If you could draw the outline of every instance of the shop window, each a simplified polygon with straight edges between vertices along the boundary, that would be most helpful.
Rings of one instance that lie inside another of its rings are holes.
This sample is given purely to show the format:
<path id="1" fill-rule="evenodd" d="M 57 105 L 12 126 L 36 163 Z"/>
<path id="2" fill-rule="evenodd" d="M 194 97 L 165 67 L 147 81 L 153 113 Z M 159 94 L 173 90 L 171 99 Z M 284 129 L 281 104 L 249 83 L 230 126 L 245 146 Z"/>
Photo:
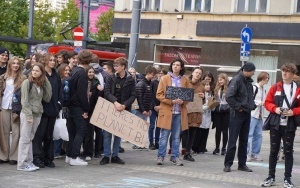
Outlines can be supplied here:
<path id="1" fill-rule="evenodd" d="M 300 0 L 297 0 L 296 13 L 300 13 Z"/>

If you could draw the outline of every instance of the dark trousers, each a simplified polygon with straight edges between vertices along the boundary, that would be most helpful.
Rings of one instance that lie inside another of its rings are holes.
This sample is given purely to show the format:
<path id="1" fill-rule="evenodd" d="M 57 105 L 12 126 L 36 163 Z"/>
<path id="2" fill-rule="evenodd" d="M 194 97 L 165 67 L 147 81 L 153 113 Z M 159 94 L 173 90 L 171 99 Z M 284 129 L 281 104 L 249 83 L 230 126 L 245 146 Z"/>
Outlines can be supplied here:
<path id="1" fill-rule="evenodd" d="M 84 143 L 83 147 L 84 151 L 84 156 L 88 156 L 93 157 L 93 154 L 98 155 L 100 155 L 100 151 L 102 146 L 103 146 L 102 131 L 102 129 L 89 123 L 90 118 L 88 118 L 87 123 L 87 129 L 86 136 L 84 139 Z M 94 132 L 95 134 L 95 143 L 94 140 Z"/>
<path id="2" fill-rule="evenodd" d="M 242 166 L 246 164 L 247 156 L 247 150 L 248 136 L 250 125 L 251 114 L 243 111 L 241 112 L 231 110 L 230 115 L 229 134 L 229 138 L 227 150 L 227 153 L 225 157 L 224 165 L 227 166 L 232 166 L 236 151 L 236 143 L 238 138 L 239 138 L 238 149 L 238 155 L 237 153 L 238 158 L 238 162 L 239 166 Z"/>
<path id="3" fill-rule="evenodd" d="M 78 107 L 69 107 L 69 114 L 67 126 L 69 135 L 69 140 L 67 148 L 67 156 L 70 157 L 74 158 L 78 157 L 80 153 L 80 149 L 83 142 L 84 136 L 85 138 L 86 132 L 87 120 L 82 117 L 83 112 L 82 108 Z"/>
<path id="4" fill-rule="evenodd" d="M 215 137 L 216 150 L 220 148 L 221 135 L 222 133 L 222 139 L 223 137 L 222 144 L 222 149 L 226 149 L 226 147 L 228 140 L 228 130 L 230 118 L 230 114 L 228 113 L 223 113 L 215 112 L 214 115 L 214 119 L 213 121 L 216 128 Z"/>
<path id="5" fill-rule="evenodd" d="M 198 128 L 199 134 L 199 152 L 205 152 L 206 150 L 207 141 L 209 133 L 209 128 L 206 129 L 202 128 Z"/>
<path id="6" fill-rule="evenodd" d="M 287 178 L 291 177 L 292 170 L 293 166 L 293 148 L 295 135 L 295 131 L 290 132 L 286 132 L 286 126 L 279 126 L 279 130 L 271 129 L 270 130 L 270 146 L 269 167 L 269 175 L 275 178 L 276 167 L 277 163 L 277 156 L 280 149 L 281 138 L 283 141 L 283 145 L 285 157 L 285 171 L 284 175 L 286 179 Z"/>
<path id="7" fill-rule="evenodd" d="M 41 120 L 36 132 L 34 138 L 32 142 L 33 152 L 33 158 L 36 159 L 40 159 L 46 161 L 53 161 L 54 159 L 53 140 L 53 134 L 54 126 L 56 119 L 56 117 L 49 117 L 44 114 L 42 114 Z"/>
<path id="8" fill-rule="evenodd" d="M 186 152 L 188 155 L 191 151 L 192 146 L 194 141 L 195 135 L 198 128 L 199 127 L 189 127 L 189 129 L 182 132 L 182 144 L 183 148 L 186 148 Z"/>

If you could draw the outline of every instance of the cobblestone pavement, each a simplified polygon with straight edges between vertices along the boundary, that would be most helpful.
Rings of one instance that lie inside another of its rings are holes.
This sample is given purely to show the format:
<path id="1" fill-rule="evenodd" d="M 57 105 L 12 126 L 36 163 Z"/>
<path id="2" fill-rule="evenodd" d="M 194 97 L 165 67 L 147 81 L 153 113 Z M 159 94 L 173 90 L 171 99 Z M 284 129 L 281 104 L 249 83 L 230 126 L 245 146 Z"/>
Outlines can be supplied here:
<path id="1" fill-rule="evenodd" d="M 260 162 L 248 162 L 247 165 L 254 171 L 250 173 L 237 171 L 237 161 L 235 161 L 232 167 L 232 172 L 226 173 L 222 171 L 223 168 L 224 156 L 218 155 L 211 155 L 214 148 L 214 130 L 211 129 L 208 142 L 208 153 L 195 155 L 195 162 L 191 162 L 183 161 L 185 165 L 181 167 L 172 165 L 167 156 L 163 165 L 159 166 L 155 164 L 156 160 L 157 151 L 147 150 L 140 151 L 131 149 L 131 143 L 122 143 L 122 147 L 127 151 L 119 156 L 126 161 L 125 165 L 110 164 L 103 166 L 99 166 L 100 159 L 94 159 L 90 161 L 88 166 L 79 167 L 77 166 L 70 166 L 64 162 L 63 158 L 54 160 L 56 166 L 54 169 L 46 168 L 33 172 L 21 172 L 16 170 L 16 166 L 12 166 L 8 164 L 0 164 L 0 188 L 22 188 L 26 187 L 39 188 L 45 187 L 50 188 L 78 188 L 85 187 L 89 188 L 94 187 L 106 188 L 110 187 L 127 188 L 131 188 L 135 187 L 140 188 L 154 187 L 175 188 L 187 188 L 226 187 L 241 188 L 260 187 L 261 182 L 267 176 L 268 170 L 269 137 L 268 132 L 263 132 L 263 143 L 261 155 L 264 160 Z M 300 187 L 300 139 L 298 138 L 299 132 L 297 132 L 295 144 L 295 148 L 293 176 L 292 180 L 294 184 Z M 279 162 L 277 166 L 276 178 L 277 182 L 277 187 L 283 187 L 283 182 L 284 166 L 283 162 Z"/>

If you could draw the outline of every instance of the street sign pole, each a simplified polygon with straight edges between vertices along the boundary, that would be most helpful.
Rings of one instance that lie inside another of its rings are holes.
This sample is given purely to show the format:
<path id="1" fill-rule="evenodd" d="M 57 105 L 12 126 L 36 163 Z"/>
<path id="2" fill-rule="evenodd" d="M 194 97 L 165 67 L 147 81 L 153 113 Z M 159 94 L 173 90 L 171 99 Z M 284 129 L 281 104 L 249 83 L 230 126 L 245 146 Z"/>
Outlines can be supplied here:
<path id="1" fill-rule="evenodd" d="M 82 41 L 84 37 L 84 31 L 82 27 L 77 27 L 73 29 L 73 34 L 74 44 L 75 50 L 77 53 L 81 50 L 83 45 L 83 41 Z"/>
<path id="2" fill-rule="evenodd" d="M 246 27 L 244 27 L 241 31 L 240 35 L 241 39 L 242 43 L 241 41 L 240 56 L 240 61 L 242 61 L 242 65 L 244 65 L 244 62 L 249 60 L 250 51 L 251 49 L 250 42 L 252 39 L 252 32 L 251 28 L 247 27 L 247 24 Z"/>

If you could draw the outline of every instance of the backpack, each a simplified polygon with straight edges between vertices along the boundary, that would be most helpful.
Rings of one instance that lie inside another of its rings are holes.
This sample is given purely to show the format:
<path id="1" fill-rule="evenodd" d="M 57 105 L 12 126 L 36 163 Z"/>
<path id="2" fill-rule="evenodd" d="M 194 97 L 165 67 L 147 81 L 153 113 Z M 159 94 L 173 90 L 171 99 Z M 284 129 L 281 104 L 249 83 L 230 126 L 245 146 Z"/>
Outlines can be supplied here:
<path id="1" fill-rule="evenodd" d="M 13 95 L 12 104 L 12 112 L 17 114 L 19 115 L 22 109 L 21 100 L 21 87 L 19 88 L 18 89 L 14 91 Z M 30 92 L 33 86 L 33 83 L 31 82 L 29 82 L 29 92 Z"/>

